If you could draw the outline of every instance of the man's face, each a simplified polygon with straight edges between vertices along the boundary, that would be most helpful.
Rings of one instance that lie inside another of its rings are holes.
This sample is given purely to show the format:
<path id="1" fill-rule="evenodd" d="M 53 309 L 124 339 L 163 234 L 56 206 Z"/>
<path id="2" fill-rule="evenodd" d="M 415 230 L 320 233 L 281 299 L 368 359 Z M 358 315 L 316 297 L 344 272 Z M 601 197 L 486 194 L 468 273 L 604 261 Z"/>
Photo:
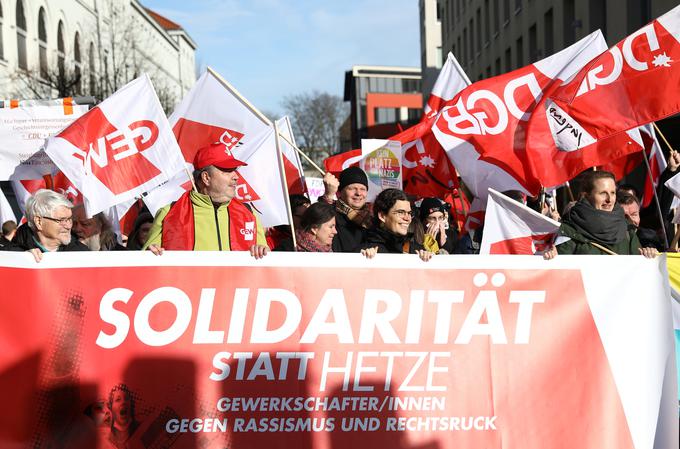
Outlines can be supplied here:
<path id="1" fill-rule="evenodd" d="M 206 187 L 206 194 L 209 195 L 214 203 L 221 204 L 229 202 L 236 194 L 236 189 L 238 181 L 238 175 L 235 169 L 222 169 L 213 167 L 206 172 L 208 176 L 203 180 Z"/>
<path id="2" fill-rule="evenodd" d="M 613 210 L 616 200 L 616 186 L 614 181 L 610 178 L 602 178 L 596 180 L 593 188 L 586 196 L 586 198 L 595 209 L 611 212 Z"/>
<path id="3" fill-rule="evenodd" d="M 84 207 L 78 206 L 73 209 L 73 224 L 72 228 L 73 232 L 81 241 L 86 239 L 101 232 L 101 223 L 95 218 L 87 218 Z"/>
<path id="4" fill-rule="evenodd" d="M 362 184 L 358 183 L 354 183 L 346 186 L 340 192 L 340 199 L 354 209 L 361 209 L 365 205 L 367 196 L 367 187 Z"/>
<path id="5" fill-rule="evenodd" d="M 35 224 L 38 235 L 41 241 L 53 242 L 62 245 L 67 245 L 71 240 L 72 218 L 72 212 L 70 208 L 64 206 L 60 206 L 56 208 L 51 217 L 35 217 Z"/>
<path id="6" fill-rule="evenodd" d="M 408 234 L 408 229 L 412 219 L 410 202 L 403 200 L 397 200 L 393 207 L 385 214 L 379 213 L 379 218 L 383 223 L 385 229 L 394 234 L 402 236 Z"/>
<path id="7" fill-rule="evenodd" d="M 130 398 L 126 392 L 122 390 L 118 390 L 113 393 L 111 407 L 111 412 L 113 423 L 125 426 L 129 424 L 132 420 L 132 411 Z"/>
<path id="8" fill-rule="evenodd" d="M 639 227 L 640 221 L 640 205 L 636 202 L 629 204 L 623 204 L 621 205 L 624 211 L 626 217 L 636 228 Z"/>

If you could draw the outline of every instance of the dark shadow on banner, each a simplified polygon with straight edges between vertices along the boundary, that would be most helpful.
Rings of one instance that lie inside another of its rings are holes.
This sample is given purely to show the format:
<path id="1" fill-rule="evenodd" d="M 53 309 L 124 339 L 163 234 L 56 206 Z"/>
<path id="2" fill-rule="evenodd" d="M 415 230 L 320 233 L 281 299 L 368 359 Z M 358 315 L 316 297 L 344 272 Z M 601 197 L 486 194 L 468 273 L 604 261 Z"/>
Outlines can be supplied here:
<path id="1" fill-rule="evenodd" d="M 325 425 L 323 414 L 313 415 L 304 410 L 296 411 L 281 410 L 271 399 L 306 398 L 309 394 L 306 378 L 299 380 L 298 376 L 301 372 L 301 359 L 294 358 L 286 359 L 284 355 L 298 353 L 279 350 L 276 352 L 253 352 L 250 359 L 233 360 L 229 362 L 229 377 L 223 381 L 221 402 L 226 405 L 227 397 L 233 408 L 234 399 L 240 402 L 237 410 L 220 412 L 220 416 L 227 419 L 230 435 L 227 447 L 231 449 L 263 448 L 272 449 L 312 449 L 312 431 Z M 240 374 L 243 380 L 236 379 Z M 277 354 L 285 358 L 276 358 Z M 265 370 L 271 374 L 264 374 Z"/>
<path id="2" fill-rule="evenodd" d="M 421 444 L 410 444 L 406 437 L 406 433 L 401 431 L 389 431 L 385 428 L 389 418 L 399 418 L 399 413 L 386 407 L 381 411 L 376 411 L 374 407 L 380 407 L 383 403 L 388 404 L 393 402 L 389 400 L 395 397 L 391 390 L 385 391 L 385 382 L 362 382 L 360 387 L 373 389 L 366 391 L 351 391 L 355 379 L 350 379 L 348 383 L 350 387 L 349 391 L 344 391 L 341 384 L 330 390 L 329 397 L 338 398 L 341 403 L 345 398 L 350 399 L 349 404 L 361 404 L 357 398 L 365 397 L 369 400 L 363 404 L 369 404 L 366 410 L 361 410 L 358 405 L 343 410 L 326 412 L 329 418 L 334 418 L 335 430 L 330 435 L 330 449 L 360 448 L 391 449 L 437 449 L 441 446 L 435 441 L 428 442 Z"/>

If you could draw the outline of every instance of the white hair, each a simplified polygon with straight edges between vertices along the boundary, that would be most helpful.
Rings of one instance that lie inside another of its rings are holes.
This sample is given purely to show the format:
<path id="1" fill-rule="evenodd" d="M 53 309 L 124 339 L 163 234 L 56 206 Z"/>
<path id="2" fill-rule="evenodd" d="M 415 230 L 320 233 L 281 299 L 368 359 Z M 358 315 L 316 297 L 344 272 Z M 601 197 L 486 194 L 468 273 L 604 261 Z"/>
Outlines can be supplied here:
<path id="1" fill-rule="evenodd" d="M 47 189 L 40 189 L 33 194 L 26 202 L 25 211 L 28 226 L 35 230 L 34 218 L 38 216 L 46 216 L 51 217 L 56 209 L 62 206 L 70 209 L 73 208 L 73 204 L 61 194 Z"/>

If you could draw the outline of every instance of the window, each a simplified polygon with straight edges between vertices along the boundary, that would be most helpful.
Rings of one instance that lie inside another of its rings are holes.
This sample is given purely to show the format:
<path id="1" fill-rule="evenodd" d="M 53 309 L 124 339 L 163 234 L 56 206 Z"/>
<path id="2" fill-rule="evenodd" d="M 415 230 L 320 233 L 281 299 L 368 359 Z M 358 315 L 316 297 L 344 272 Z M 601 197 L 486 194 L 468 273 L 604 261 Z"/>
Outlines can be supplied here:
<path id="1" fill-rule="evenodd" d="M 77 94 L 82 94 L 82 87 L 81 78 L 82 72 L 81 63 L 82 63 L 80 47 L 80 36 L 77 31 L 74 38 L 74 72 L 76 85 L 75 86 L 75 90 Z"/>
<path id="2" fill-rule="evenodd" d="M 27 32 L 26 22 L 23 5 L 23 0 L 17 0 L 16 9 L 17 44 L 18 58 L 18 67 L 27 71 L 27 50 L 26 48 Z"/>
<path id="3" fill-rule="evenodd" d="M 3 13 L 1 3 L 0 6 L 0 59 L 4 59 L 4 53 L 3 34 Z"/>
<path id="4" fill-rule="evenodd" d="M 628 34 L 631 34 L 636 31 L 647 23 L 652 19 L 651 14 L 651 4 L 650 0 L 627 0 L 627 15 L 628 19 L 627 24 L 628 30 Z"/>
<path id="5" fill-rule="evenodd" d="M 462 64 L 466 66 L 468 63 L 468 33 L 467 28 L 464 28 L 463 33 L 462 55 Z"/>
<path id="6" fill-rule="evenodd" d="M 510 0 L 503 0 L 503 15 L 504 25 L 508 25 L 510 18 Z"/>
<path id="7" fill-rule="evenodd" d="M 490 16 L 491 10 L 490 12 L 489 0 L 485 0 L 485 23 L 484 32 L 485 36 L 484 38 L 485 42 L 485 46 L 488 45 L 490 38 L 491 33 L 490 32 Z"/>
<path id="8" fill-rule="evenodd" d="M 563 43 L 565 47 L 570 45 L 575 42 L 575 0 L 564 0 L 563 5 L 563 37 L 564 41 Z"/>
<path id="9" fill-rule="evenodd" d="M 534 23 L 529 29 L 529 52 L 530 64 L 538 60 L 540 56 L 537 46 L 537 27 Z"/>
<path id="10" fill-rule="evenodd" d="M 501 74 L 501 59 L 499 58 L 498 57 L 495 61 L 495 74 L 496 76 Z"/>
<path id="11" fill-rule="evenodd" d="M 88 54 L 89 76 L 89 90 L 90 88 L 89 95 L 95 95 L 96 88 L 95 67 L 95 49 L 94 44 L 92 41 L 89 46 Z"/>
<path id="12" fill-rule="evenodd" d="M 590 25 L 589 29 L 592 30 L 600 29 L 606 39 L 607 34 L 606 33 L 607 24 L 606 17 L 607 13 L 606 4 L 606 0 L 591 0 L 588 2 L 589 6 Z"/>
<path id="13" fill-rule="evenodd" d="M 511 47 L 508 47 L 505 52 L 505 62 L 506 72 L 508 72 L 512 70 Z"/>
<path id="14" fill-rule="evenodd" d="M 64 36 L 63 23 L 61 20 L 58 25 L 57 36 L 57 57 L 59 77 L 60 80 L 64 80 L 65 76 L 65 53 Z"/>
<path id="15" fill-rule="evenodd" d="M 494 33 L 497 35 L 499 32 L 500 27 L 499 16 L 499 0 L 493 0 L 493 13 Z"/>
<path id="16" fill-rule="evenodd" d="M 524 66 L 525 64 L 524 60 L 523 47 L 523 41 L 522 37 L 519 37 L 516 42 L 516 47 L 517 67 L 519 68 Z"/>
<path id="17" fill-rule="evenodd" d="M 552 55 L 554 52 L 554 45 L 553 16 L 553 12 L 552 8 L 545 13 L 544 18 L 544 46 L 546 55 Z"/>
<path id="18" fill-rule="evenodd" d="M 476 32 L 477 30 L 476 37 L 476 52 L 479 54 L 481 50 L 482 34 L 481 9 L 478 8 L 476 12 L 476 17 L 477 25 Z"/>
<path id="19" fill-rule="evenodd" d="M 522 7 L 522 0 L 515 0 L 515 14 L 519 13 L 521 11 Z"/>
<path id="20" fill-rule="evenodd" d="M 38 23 L 38 34 L 39 56 L 39 67 L 40 75 L 43 79 L 48 77 L 47 50 L 47 35 L 45 21 L 45 12 L 44 8 L 40 8 L 39 12 Z"/>

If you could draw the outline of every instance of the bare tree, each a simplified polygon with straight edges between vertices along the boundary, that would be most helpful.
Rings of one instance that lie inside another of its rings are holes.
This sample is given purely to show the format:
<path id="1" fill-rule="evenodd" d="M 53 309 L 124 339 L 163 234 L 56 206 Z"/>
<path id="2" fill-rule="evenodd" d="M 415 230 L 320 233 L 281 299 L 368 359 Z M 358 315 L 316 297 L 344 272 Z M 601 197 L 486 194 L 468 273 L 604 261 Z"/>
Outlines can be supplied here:
<path id="1" fill-rule="evenodd" d="M 86 34 L 96 36 L 95 42 L 98 50 L 98 70 L 88 65 L 87 73 L 84 69 L 85 65 L 81 56 L 87 54 L 85 46 L 77 50 L 80 55 L 58 53 L 39 68 L 18 71 L 14 76 L 19 82 L 20 90 L 14 94 L 21 98 L 43 98 L 66 97 L 80 95 L 90 95 L 101 101 L 144 72 L 151 78 L 162 106 L 167 114 L 172 111 L 178 100 L 176 88 L 169 84 L 156 65 L 152 63 L 152 56 L 146 53 L 151 46 L 148 41 L 149 35 L 131 12 L 129 4 L 114 0 L 107 0 L 102 3 L 102 12 L 109 19 L 98 21 Z"/>
<path id="2" fill-rule="evenodd" d="M 339 138 L 340 128 L 348 114 L 348 107 L 340 97 L 324 92 L 315 91 L 309 93 L 305 93 L 288 96 L 283 99 L 282 106 L 291 119 L 297 143 L 317 164 L 321 165 L 324 158 L 339 151 Z"/>

